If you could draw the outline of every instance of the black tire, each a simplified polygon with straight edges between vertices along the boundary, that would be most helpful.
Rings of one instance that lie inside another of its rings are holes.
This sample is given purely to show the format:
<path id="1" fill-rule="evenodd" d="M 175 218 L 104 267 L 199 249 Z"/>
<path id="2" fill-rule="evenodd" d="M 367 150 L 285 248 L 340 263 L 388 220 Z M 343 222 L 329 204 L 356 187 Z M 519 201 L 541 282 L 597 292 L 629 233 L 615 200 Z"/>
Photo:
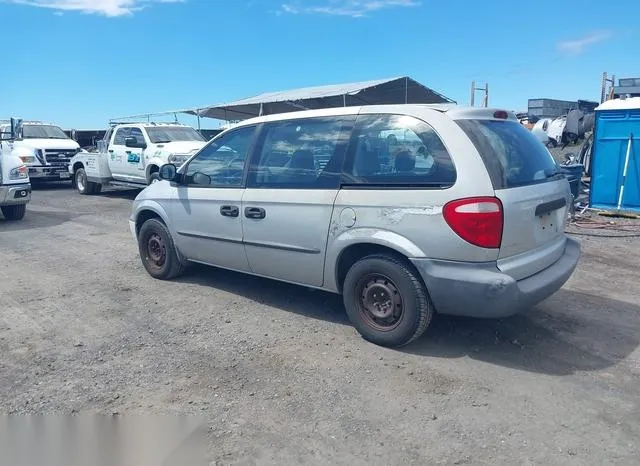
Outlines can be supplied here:
<path id="1" fill-rule="evenodd" d="M 100 194 L 103 185 L 97 183 L 88 181 L 88 179 L 84 168 L 78 168 L 75 173 L 73 180 L 73 184 L 80 194 L 87 195 Z"/>
<path id="2" fill-rule="evenodd" d="M 380 254 L 365 257 L 354 264 L 347 273 L 343 286 L 343 299 L 347 314 L 351 322 L 364 339 L 378 345 L 388 347 L 400 347 L 408 344 L 420 337 L 428 327 L 434 313 L 434 309 L 424 285 L 415 271 L 406 263 L 390 255 Z M 386 316 L 376 316 L 370 311 L 373 307 L 379 314 L 390 313 Z M 385 308 L 380 310 L 380 300 L 384 300 Z M 377 305 L 370 302 L 378 299 Z M 389 304 L 393 304 L 391 311 L 389 311 Z"/>
<path id="3" fill-rule="evenodd" d="M 158 172 L 153 172 L 149 177 L 148 184 L 150 185 L 154 183 L 155 182 L 161 181 L 161 179 Z"/>
<path id="4" fill-rule="evenodd" d="M 153 277 L 160 280 L 169 280 L 182 274 L 186 268 L 180 261 L 172 238 L 167 228 L 162 222 L 157 219 L 149 219 L 142 226 L 138 235 L 138 242 L 140 258 L 147 272 Z"/>
<path id="5" fill-rule="evenodd" d="M 20 205 L 14 205 L 2 207 L 1 210 L 4 217 L 8 221 L 14 221 L 21 220 L 24 218 L 26 211 L 26 204 L 22 204 Z"/>
<path id="6" fill-rule="evenodd" d="M 79 168 L 75 171 L 74 178 L 74 185 L 78 192 L 82 195 L 90 195 L 94 193 L 94 183 L 89 182 L 84 168 Z"/>

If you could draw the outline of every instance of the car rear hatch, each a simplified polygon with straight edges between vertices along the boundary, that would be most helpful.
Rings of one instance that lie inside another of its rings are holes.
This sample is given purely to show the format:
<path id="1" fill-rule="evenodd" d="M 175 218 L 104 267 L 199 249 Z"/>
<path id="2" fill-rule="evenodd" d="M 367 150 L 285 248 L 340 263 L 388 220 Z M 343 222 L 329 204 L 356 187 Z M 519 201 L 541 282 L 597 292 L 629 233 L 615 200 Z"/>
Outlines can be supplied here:
<path id="1" fill-rule="evenodd" d="M 531 276 L 556 262 L 563 254 L 566 241 L 564 233 L 571 199 L 569 183 L 565 176 L 558 172 L 558 167 L 548 149 L 516 120 L 505 118 L 464 118 L 456 121 L 473 142 L 484 161 L 494 186 L 495 196 L 502 202 L 503 216 L 503 230 L 498 262 L 498 269 L 518 280 Z M 504 112 L 496 112 L 504 117 Z"/>

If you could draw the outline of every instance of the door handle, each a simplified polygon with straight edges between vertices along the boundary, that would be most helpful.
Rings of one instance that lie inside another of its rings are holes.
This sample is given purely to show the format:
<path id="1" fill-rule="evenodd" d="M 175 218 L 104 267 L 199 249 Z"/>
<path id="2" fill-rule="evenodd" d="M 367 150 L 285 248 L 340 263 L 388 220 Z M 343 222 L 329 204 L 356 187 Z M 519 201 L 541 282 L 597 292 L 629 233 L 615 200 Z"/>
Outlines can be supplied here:
<path id="1" fill-rule="evenodd" d="M 245 217 L 253 219 L 263 219 L 266 217 L 266 213 L 265 209 L 256 207 L 248 207 L 246 208 L 245 209 Z"/>
<path id="2" fill-rule="evenodd" d="M 239 215 L 239 208 L 236 206 L 224 205 L 220 207 L 220 211 L 221 215 L 229 217 L 238 217 Z"/>

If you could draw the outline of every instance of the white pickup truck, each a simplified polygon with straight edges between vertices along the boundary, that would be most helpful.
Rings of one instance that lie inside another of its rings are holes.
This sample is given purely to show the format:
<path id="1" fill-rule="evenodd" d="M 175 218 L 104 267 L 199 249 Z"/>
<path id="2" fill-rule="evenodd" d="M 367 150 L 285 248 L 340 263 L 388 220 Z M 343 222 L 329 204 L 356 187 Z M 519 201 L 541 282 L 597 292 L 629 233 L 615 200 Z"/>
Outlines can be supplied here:
<path id="1" fill-rule="evenodd" d="M 20 220 L 24 217 L 26 210 L 26 206 L 31 198 L 31 187 L 28 169 L 19 156 L 12 155 L 10 151 L 0 152 L 0 209 L 5 220 Z M 8 131 L 0 131 L 0 143 L 10 143 L 15 142 L 15 137 L 19 130 L 19 123 L 11 121 Z"/>
<path id="2" fill-rule="evenodd" d="M 179 166 L 192 155 L 206 145 L 205 139 L 192 127 L 176 123 L 125 123 L 113 124 L 107 131 L 102 141 L 97 142 L 98 152 L 80 152 L 71 159 L 68 170 L 76 188 L 80 194 L 99 194 L 103 186 L 128 187 L 141 188 L 160 180 L 158 170 L 163 164 L 172 163 Z"/>
<path id="3" fill-rule="evenodd" d="M 22 121 L 20 134 L 15 134 L 10 140 L 0 141 L 0 154 L 17 156 L 21 159 L 28 169 L 29 176 L 32 181 L 51 181 L 69 179 L 68 166 L 71 158 L 81 150 L 77 142 L 67 136 L 61 128 L 55 125 L 36 121 Z M 0 134 L 9 134 L 11 130 L 11 120 L 1 120 L 0 125 Z"/>

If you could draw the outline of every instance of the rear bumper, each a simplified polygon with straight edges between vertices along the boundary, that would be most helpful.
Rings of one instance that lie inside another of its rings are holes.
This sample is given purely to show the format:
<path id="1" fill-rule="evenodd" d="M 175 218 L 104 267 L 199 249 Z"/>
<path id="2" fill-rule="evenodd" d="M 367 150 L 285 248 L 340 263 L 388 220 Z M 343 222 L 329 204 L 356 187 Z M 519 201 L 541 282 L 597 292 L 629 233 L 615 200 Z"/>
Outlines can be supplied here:
<path id="1" fill-rule="evenodd" d="M 31 199 L 31 185 L 28 183 L 21 183 L 23 184 L 7 185 L 0 185 L 0 205 L 3 206 L 27 204 Z"/>
<path id="2" fill-rule="evenodd" d="M 467 263 L 421 259 L 412 259 L 413 264 L 418 268 L 424 280 L 435 308 L 438 313 L 473 317 L 492 318 L 506 317 L 529 309 L 558 291 L 571 276 L 577 265 L 580 255 L 580 244 L 576 241 L 568 237 L 563 255 L 555 263 L 534 275 L 522 280 L 516 280 L 500 271 L 494 263 Z"/>

